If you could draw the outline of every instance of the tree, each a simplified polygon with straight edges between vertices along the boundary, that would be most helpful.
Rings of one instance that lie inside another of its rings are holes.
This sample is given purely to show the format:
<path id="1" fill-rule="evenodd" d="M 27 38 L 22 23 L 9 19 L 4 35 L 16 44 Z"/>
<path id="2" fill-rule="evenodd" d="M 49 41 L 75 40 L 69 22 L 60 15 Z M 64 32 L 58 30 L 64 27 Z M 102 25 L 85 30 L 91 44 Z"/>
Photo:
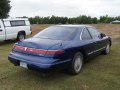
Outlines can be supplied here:
<path id="1" fill-rule="evenodd" d="M 93 24 L 102 23 L 106 23 L 106 24 L 111 22 L 115 20 L 120 20 L 120 16 L 116 17 L 109 17 L 108 15 L 104 16 L 100 16 L 99 20 L 97 17 L 93 17 L 84 15 L 79 15 L 81 16 L 70 18 L 66 17 L 62 17 L 51 15 L 53 16 L 43 17 L 38 16 L 29 18 L 29 19 L 32 25 L 33 24 Z"/>
<path id="2" fill-rule="evenodd" d="M 9 16 L 9 12 L 11 8 L 10 3 L 10 1 L 8 0 L 0 0 L 0 18 L 7 18 Z"/>

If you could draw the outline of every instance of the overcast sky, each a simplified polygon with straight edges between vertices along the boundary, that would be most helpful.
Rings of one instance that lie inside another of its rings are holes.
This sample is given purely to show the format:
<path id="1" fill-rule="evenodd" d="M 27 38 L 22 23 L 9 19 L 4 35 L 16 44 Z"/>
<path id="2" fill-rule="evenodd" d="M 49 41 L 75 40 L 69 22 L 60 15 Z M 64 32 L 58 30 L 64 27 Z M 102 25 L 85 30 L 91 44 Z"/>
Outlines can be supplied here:
<path id="1" fill-rule="evenodd" d="M 10 17 L 17 17 L 26 16 L 30 17 L 39 16 L 52 16 L 50 15 L 60 16 L 75 17 L 81 15 L 89 15 L 95 17 L 93 16 L 98 17 L 99 17 L 99 16 L 108 14 L 110 16 L 120 16 L 120 0 L 11 0 L 11 4 L 12 8 L 10 13 Z"/>

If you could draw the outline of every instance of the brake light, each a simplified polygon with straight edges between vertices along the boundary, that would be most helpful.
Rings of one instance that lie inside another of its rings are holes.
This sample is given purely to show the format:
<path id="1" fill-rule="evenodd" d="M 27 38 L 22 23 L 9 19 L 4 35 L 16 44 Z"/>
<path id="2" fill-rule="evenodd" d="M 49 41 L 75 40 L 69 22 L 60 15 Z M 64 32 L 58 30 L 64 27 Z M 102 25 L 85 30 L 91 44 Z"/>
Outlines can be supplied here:
<path id="1" fill-rule="evenodd" d="M 16 45 L 15 46 L 14 44 L 13 49 L 27 52 L 31 53 L 42 54 L 63 54 L 64 52 L 64 50 L 49 50 L 37 49 L 24 47 Z"/>
<path id="2" fill-rule="evenodd" d="M 15 46 L 14 44 L 13 49 L 22 51 L 26 51 L 27 48 L 25 47 L 20 46 L 16 45 Z"/>
<path id="3" fill-rule="evenodd" d="M 46 54 L 46 50 L 36 49 L 31 48 L 27 48 L 26 52 L 34 53 L 39 54 Z"/>
<path id="4" fill-rule="evenodd" d="M 64 50 L 48 50 L 46 54 L 63 54 L 64 52 Z"/>

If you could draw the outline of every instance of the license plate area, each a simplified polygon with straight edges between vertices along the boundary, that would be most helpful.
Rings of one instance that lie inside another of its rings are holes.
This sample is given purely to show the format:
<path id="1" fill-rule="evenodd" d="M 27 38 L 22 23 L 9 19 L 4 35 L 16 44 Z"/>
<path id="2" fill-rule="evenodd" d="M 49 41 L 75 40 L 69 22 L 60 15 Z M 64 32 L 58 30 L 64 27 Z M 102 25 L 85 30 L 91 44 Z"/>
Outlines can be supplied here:
<path id="1" fill-rule="evenodd" d="M 24 68 L 28 68 L 27 65 L 27 63 L 20 61 L 20 66 Z"/>

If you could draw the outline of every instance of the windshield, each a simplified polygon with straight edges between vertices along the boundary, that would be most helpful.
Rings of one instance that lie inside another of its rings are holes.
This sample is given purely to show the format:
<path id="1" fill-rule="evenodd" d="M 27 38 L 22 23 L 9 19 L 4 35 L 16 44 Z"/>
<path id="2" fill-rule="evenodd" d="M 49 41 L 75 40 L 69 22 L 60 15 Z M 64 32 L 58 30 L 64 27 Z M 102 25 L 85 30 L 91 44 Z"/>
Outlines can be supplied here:
<path id="1" fill-rule="evenodd" d="M 44 39 L 48 39 L 61 40 L 72 40 L 75 36 L 78 31 L 78 28 L 76 27 L 67 27 L 53 26 L 55 27 L 50 27 L 45 29 L 33 37 Z"/>

